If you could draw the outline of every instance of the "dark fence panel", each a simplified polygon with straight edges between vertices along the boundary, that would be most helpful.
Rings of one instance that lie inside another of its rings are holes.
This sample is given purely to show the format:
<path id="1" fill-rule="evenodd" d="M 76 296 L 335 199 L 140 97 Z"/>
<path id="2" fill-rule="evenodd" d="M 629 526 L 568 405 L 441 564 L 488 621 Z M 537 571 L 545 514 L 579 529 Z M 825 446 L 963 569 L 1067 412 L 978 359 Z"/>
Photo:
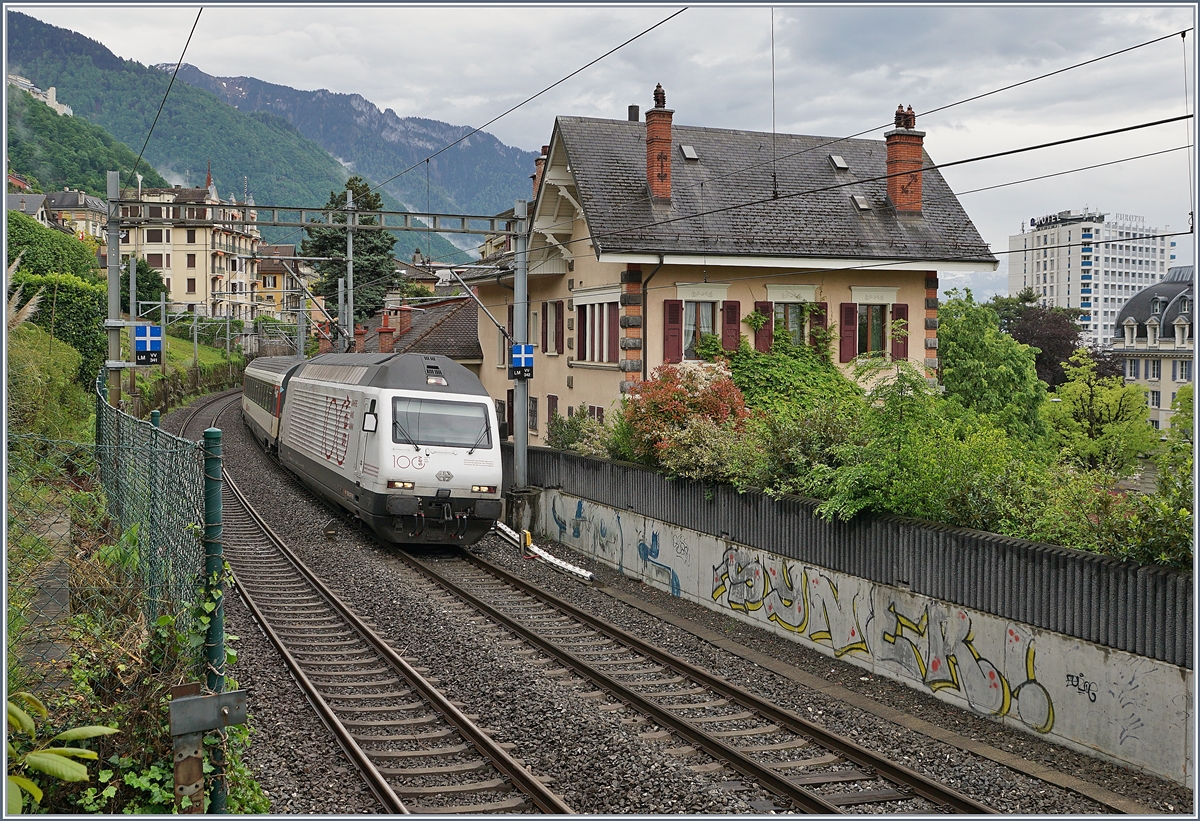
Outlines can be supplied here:
<path id="1" fill-rule="evenodd" d="M 1104 556 L 987 533 L 899 517 L 861 515 L 848 522 L 824 520 L 816 515 L 817 501 L 788 496 L 776 500 L 758 491 L 739 493 L 732 487 L 669 479 L 647 468 L 543 448 L 529 448 L 529 482 L 537 487 L 553 488 L 603 504 L 883 584 L 907 586 L 912 592 L 1117 649 L 1193 668 L 1192 575 L 1152 566 L 1141 566 Z M 505 488 L 511 487 L 511 446 L 504 445 Z"/>

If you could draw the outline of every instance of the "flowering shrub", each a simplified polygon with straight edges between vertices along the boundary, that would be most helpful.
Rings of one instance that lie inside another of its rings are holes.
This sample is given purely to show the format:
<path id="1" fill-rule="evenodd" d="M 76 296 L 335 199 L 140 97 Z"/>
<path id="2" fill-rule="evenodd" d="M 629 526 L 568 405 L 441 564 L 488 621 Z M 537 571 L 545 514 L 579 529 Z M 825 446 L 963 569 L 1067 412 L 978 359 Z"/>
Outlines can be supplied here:
<path id="1" fill-rule="evenodd" d="M 683 366 L 665 365 L 656 369 L 649 380 L 639 383 L 622 406 L 620 424 L 629 458 L 648 465 L 657 466 L 663 464 L 664 454 L 673 447 L 674 437 L 686 428 L 693 418 L 703 418 L 718 426 L 739 430 L 749 415 L 742 395 L 725 368 L 717 366 Z"/>

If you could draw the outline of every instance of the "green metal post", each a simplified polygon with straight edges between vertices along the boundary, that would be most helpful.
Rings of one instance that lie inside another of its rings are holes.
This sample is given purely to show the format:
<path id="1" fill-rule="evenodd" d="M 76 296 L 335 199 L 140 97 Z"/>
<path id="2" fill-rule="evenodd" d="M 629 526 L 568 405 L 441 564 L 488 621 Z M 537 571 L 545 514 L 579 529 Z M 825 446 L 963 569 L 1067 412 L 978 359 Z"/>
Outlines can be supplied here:
<path id="1" fill-rule="evenodd" d="M 108 392 L 106 370 L 101 370 L 98 375 L 97 380 L 97 388 L 99 396 L 97 400 L 95 424 L 95 444 L 101 445 L 101 436 L 103 407 L 107 405 L 108 401 Z"/>
<path id="2" fill-rule="evenodd" d="M 223 596 L 222 495 L 221 464 L 222 460 L 221 429 L 211 428 L 204 431 L 205 465 L 204 493 L 205 505 L 205 567 L 207 599 L 216 605 L 210 614 L 205 644 L 206 650 L 207 688 L 211 693 L 223 692 L 225 655 Z M 225 813 L 226 789 L 222 748 L 218 745 L 212 749 L 211 762 L 214 768 L 212 787 L 209 794 L 211 800 L 209 812 L 216 814 Z"/>
<path id="3" fill-rule="evenodd" d="M 151 411 L 150 416 L 150 421 L 152 425 L 156 428 L 160 427 L 161 411 L 157 409 Z"/>

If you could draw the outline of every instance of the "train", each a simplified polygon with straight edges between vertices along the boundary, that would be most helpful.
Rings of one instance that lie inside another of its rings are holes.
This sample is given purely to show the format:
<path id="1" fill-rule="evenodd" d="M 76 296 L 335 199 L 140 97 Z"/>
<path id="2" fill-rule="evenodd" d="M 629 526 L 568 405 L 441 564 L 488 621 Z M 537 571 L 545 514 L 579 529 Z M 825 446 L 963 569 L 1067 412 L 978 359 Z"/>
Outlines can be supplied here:
<path id="1" fill-rule="evenodd" d="M 414 353 L 323 354 L 309 359 L 297 357 L 256 357 L 245 369 L 241 416 L 255 438 L 307 487 L 328 502 L 358 517 L 386 542 L 413 544 L 448 543 L 472 545 L 489 532 L 502 514 L 501 430 L 495 407 L 478 378 L 465 367 L 444 356 Z"/>

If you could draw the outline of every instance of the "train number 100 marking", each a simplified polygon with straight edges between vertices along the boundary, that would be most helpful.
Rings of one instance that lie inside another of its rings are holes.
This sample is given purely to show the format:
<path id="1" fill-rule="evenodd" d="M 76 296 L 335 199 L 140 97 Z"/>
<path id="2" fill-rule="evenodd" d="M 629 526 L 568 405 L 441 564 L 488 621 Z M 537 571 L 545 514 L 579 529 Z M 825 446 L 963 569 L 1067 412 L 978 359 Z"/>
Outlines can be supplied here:
<path id="1" fill-rule="evenodd" d="M 426 459 L 422 456 L 409 457 L 405 455 L 393 455 L 393 466 L 397 468 L 404 469 L 412 468 L 418 470 L 423 469 L 426 465 Z"/>

